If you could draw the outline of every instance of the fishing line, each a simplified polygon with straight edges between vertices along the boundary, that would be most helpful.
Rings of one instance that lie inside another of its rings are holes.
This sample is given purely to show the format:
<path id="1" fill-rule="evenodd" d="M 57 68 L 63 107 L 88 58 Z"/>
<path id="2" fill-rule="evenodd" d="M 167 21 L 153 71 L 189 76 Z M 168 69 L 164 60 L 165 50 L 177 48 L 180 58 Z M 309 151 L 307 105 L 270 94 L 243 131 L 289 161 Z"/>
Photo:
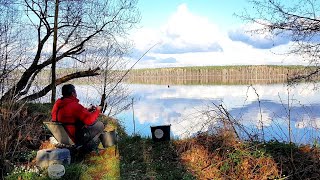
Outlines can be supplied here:
<path id="1" fill-rule="evenodd" d="M 125 73 L 118 81 L 115 85 L 109 92 L 107 95 L 103 94 L 101 98 L 101 102 L 100 106 L 104 107 L 102 108 L 105 109 L 107 104 L 105 103 L 105 99 L 108 97 L 123 79 L 133 68 L 147 53 L 157 45 L 160 43 L 157 43 L 155 44 L 148 49 L 133 65 L 128 69 Z"/>

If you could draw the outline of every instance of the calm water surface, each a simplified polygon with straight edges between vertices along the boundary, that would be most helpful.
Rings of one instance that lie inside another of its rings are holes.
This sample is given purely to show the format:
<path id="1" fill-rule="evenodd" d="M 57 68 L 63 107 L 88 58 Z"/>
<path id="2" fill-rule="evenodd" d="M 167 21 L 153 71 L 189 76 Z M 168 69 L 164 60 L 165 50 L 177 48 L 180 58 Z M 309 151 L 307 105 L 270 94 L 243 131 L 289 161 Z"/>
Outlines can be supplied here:
<path id="1" fill-rule="evenodd" d="M 320 84 L 301 84 L 294 87 L 288 87 L 282 84 L 266 85 L 255 85 L 251 86 L 243 85 L 194 85 L 190 86 L 186 85 L 153 85 L 131 84 L 129 85 L 134 99 L 134 116 L 136 129 L 136 133 L 145 136 L 150 136 L 150 126 L 163 125 L 171 124 L 171 132 L 173 137 L 178 138 L 182 138 L 194 135 L 200 131 L 208 130 L 216 124 L 213 120 L 209 121 L 202 113 L 206 110 L 213 109 L 214 104 L 218 105 L 222 104 L 236 120 L 243 124 L 247 131 L 253 134 L 264 132 L 264 138 L 268 140 L 275 139 L 282 141 L 288 141 L 288 117 L 290 117 L 292 129 L 292 138 L 294 142 L 301 143 L 312 143 L 318 140 L 320 124 L 320 97 L 319 92 L 313 88 Z M 87 86 L 78 86 L 77 88 L 81 103 L 94 103 L 98 104 L 98 100 L 93 100 L 98 96 L 93 87 Z M 129 109 L 116 116 L 124 123 L 127 133 L 133 134 L 133 110 Z"/>
<path id="2" fill-rule="evenodd" d="M 209 123 L 208 118 L 203 118 L 202 112 L 208 109 L 208 106 L 213 109 L 213 103 L 217 105 L 222 104 L 230 113 L 233 117 L 243 124 L 250 133 L 261 133 L 262 125 L 266 139 L 274 139 L 288 141 L 288 114 L 290 114 L 293 140 L 298 143 L 308 143 L 312 142 L 318 138 L 320 125 L 320 94 L 314 89 L 314 85 L 302 84 L 289 88 L 285 85 L 280 84 L 272 85 L 255 85 L 251 86 L 241 85 L 214 85 L 180 86 L 170 85 L 170 87 L 163 85 L 138 85 L 130 85 L 135 100 L 134 107 L 134 117 L 136 125 L 136 133 L 146 136 L 150 136 L 150 126 L 159 125 L 171 124 L 172 136 L 182 138 L 187 136 L 191 136 L 202 130 L 206 130 L 215 123 Z M 133 133 L 133 111 L 129 110 L 118 115 L 118 116 L 124 123 L 128 133 Z"/>

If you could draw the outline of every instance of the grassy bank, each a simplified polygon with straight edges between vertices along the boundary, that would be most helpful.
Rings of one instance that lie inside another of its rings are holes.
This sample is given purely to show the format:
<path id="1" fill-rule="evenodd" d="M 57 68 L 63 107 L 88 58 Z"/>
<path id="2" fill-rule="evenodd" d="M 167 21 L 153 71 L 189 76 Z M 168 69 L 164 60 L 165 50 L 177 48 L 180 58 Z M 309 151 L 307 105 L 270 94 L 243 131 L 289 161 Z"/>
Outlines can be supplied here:
<path id="1" fill-rule="evenodd" d="M 260 179 L 316 179 L 320 176 L 319 149 L 308 146 L 300 146 L 292 145 L 275 141 L 264 143 L 257 143 L 241 142 L 227 135 L 207 135 L 203 134 L 191 139 L 158 143 L 155 143 L 151 140 L 138 137 L 127 137 L 121 140 L 117 149 L 113 147 L 89 154 L 83 161 L 75 162 L 66 168 L 66 173 L 63 179 L 151 179 Z M 49 179 L 44 171 L 41 176 L 23 172 L 6 177 L 6 179 Z"/>
<path id="2" fill-rule="evenodd" d="M 233 132 L 228 130 L 221 130 L 214 134 L 200 133 L 192 138 L 180 140 L 175 140 L 163 142 L 154 142 L 150 139 L 137 136 L 127 136 L 120 124 L 114 119 L 107 118 L 102 121 L 108 121 L 108 128 L 116 128 L 119 133 L 119 141 L 117 146 L 112 146 L 106 149 L 100 149 L 84 156 L 74 156 L 71 165 L 66 166 L 66 173 L 63 178 L 68 180 L 77 179 L 93 180 L 98 179 L 260 179 L 316 179 L 320 177 L 320 149 L 315 146 L 300 146 L 277 141 L 261 142 L 245 141 L 237 138 Z M 45 140 L 41 140 L 41 146 L 31 149 L 26 146 L 21 147 L 24 153 L 16 153 L 17 158 L 11 159 L 9 164 L 14 165 L 5 179 L 49 179 L 46 170 L 39 171 L 34 167 L 35 163 L 33 160 L 35 156 L 37 149 L 44 148 Z M 38 116 L 47 116 L 51 105 L 28 105 L 29 117 Z M 43 126 L 40 122 L 37 126 Z M 41 131 L 41 133 L 47 133 L 47 131 Z"/>

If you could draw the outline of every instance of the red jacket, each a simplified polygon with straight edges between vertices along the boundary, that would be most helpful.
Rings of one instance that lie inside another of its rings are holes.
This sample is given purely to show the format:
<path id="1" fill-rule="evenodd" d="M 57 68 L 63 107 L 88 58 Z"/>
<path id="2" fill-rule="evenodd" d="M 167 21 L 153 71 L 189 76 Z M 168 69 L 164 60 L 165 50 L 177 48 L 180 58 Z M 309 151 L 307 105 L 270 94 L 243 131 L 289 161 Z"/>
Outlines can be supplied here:
<path id="1" fill-rule="evenodd" d="M 75 134 L 76 131 L 75 124 L 77 121 L 81 121 L 86 125 L 91 125 L 95 122 L 98 117 L 100 113 L 100 110 L 95 110 L 94 112 L 90 112 L 80 104 L 79 105 L 79 101 L 75 96 L 71 96 L 69 97 L 57 100 L 54 105 L 51 113 L 52 117 L 52 121 L 57 121 L 63 123 L 65 123 L 65 128 L 71 139 L 76 143 Z"/>

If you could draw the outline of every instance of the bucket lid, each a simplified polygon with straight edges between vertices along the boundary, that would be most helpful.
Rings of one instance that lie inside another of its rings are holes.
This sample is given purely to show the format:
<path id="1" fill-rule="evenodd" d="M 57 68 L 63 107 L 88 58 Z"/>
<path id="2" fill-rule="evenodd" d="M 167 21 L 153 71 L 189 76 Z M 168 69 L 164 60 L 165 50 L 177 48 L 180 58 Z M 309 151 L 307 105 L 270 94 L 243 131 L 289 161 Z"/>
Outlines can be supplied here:
<path id="1" fill-rule="evenodd" d="M 51 164 L 53 165 L 49 165 L 48 170 L 48 174 L 51 179 L 60 179 L 65 173 L 65 167 L 63 165 L 59 164 Z"/>

